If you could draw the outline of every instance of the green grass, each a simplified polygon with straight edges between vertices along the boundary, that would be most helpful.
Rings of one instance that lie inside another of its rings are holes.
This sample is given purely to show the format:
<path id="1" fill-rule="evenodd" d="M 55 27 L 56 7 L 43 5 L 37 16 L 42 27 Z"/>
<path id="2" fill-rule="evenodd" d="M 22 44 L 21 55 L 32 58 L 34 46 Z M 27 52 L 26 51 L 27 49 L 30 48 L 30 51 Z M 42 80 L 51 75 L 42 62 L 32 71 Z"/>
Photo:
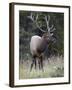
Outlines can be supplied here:
<path id="1" fill-rule="evenodd" d="M 34 68 L 34 66 L 31 72 L 30 71 L 31 60 L 29 61 L 30 60 L 25 61 L 22 63 L 20 63 L 19 72 L 19 78 L 22 79 L 26 79 L 39 78 L 43 78 L 56 77 L 63 77 L 64 75 L 64 65 L 63 58 L 61 57 L 51 57 L 53 58 L 49 58 L 49 63 L 48 60 L 44 60 L 44 71 L 40 70 L 39 69 L 37 65 L 37 69 Z"/>

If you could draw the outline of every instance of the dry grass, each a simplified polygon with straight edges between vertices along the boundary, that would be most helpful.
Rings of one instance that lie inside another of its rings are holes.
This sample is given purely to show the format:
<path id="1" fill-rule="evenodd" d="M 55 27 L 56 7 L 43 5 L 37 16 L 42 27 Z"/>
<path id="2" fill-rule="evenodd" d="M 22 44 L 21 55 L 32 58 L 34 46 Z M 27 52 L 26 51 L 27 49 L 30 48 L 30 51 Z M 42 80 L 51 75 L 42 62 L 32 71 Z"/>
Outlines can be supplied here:
<path id="1" fill-rule="evenodd" d="M 58 56 L 56 57 L 54 56 L 48 59 L 49 60 L 44 60 L 44 71 L 40 70 L 39 69 L 38 67 L 37 67 L 36 71 L 34 67 L 30 73 L 30 70 L 31 60 L 27 60 L 22 63 L 20 63 L 19 72 L 19 78 L 22 79 L 28 79 L 32 78 L 30 79 L 35 78 L 43 78 L 56 77 L 63 77 L 64 75 L 64 61 L 62 56 Z"/>

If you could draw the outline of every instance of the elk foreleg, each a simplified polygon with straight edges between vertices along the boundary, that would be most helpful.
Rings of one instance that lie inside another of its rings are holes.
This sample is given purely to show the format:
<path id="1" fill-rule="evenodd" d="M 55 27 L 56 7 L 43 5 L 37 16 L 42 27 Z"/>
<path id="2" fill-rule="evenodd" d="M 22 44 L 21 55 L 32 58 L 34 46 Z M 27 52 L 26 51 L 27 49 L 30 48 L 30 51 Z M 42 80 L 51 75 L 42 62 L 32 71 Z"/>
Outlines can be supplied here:
<path id="1" fill-rule="evenodd" d="M 39 68 L 40 70 L 41 68 L 41 64 L 40 60 L 38 60 Z"/>
<path id="2" fill-rule="evenodd" d="M 36 68 L 36 57 L 33 57 L 32 63 L 31 64 L 30 71 L 31 71 L 35 63 L 35 70 Z"/>
<path id="3" fill-rule="evenodd" d="M 43 69 L 41 70 L 44 71 L 43 68 L 43 59 L 42 55 L 40 55 L 38 63 L 39 63 L 39 69 Z"/>
<path id="4" fill-rule="evenodd" d="M 40 60 L 41 65 L 40 63 L 42 71 L 44 71 L 43 66 L 43 57 L 41 55 Z"/>

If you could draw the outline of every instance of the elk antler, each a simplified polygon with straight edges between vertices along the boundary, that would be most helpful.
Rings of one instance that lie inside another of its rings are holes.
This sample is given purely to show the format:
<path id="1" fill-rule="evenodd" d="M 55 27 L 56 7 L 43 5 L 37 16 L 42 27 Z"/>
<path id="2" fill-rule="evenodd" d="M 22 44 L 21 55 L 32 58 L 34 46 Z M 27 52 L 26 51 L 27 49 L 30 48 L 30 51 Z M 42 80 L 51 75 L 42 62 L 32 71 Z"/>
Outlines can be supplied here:
<path id="1" fill-rule="evenodd" d="M 44 19 L 46 21 L 47 29 L 49 36 L 54 34 L 52 33 L 50 33 L 57 29 L 54 28 L 54 26 L 53 24 L 50 28 L 49 24 L 50 20 L 50 16 L 48 15 L 49 16 L 45 16 Z M 32 12 L 31 12 L 30 16 L 27 17 L 33 21 L 34 24 L 35 22 L 36 27 L 40 29 L 39 30 L 43 31 L 41 32 L 47 32 L 45 31 L 39 26 L 37 20 L 38 22 L 38 19 L 39 15 L 37 13 L 36 17 L 34 16 Z"/>
<path id="2" fill-rule="evenodd" d="M 42 31 L 43 32 L 47 32 L 45 31 L 41 28 L 40 27 L 37 22 L 39 16 L 38 15 L 37 13 L 36 20 L 36 24 L 37 28 L 40 28 L 38 29 Z"/>
<path id="3" fill-rule="evenodd" d="M 57 30 L 53 27 L 55 26 L 53 24 L 50 28 L 49 26 L 50 18 L 49 14 L 48 16 L 45 16 L 44 18 L 46 22 L 47 28 L 47 30 L 50 36 L 51 35 L 53 35 L 53 33 L 51 34 L 50 33 L 54 31 L 55 30 Z"/>
<path id="4" fill-rule="evenodd" d="M 37 13 L 36 17 L 34 17 L 32 11 L 30 15 L 30 16 L 27 17 L 33 21 L 34 24 L 35 22 L 36 27 L 40 29 L 39 30 L 43 31 L 41 32 L 47 32 L 45 31 L 39 26 L 37 20 L 38 22 L 38 19 L 39 15 Z"/>

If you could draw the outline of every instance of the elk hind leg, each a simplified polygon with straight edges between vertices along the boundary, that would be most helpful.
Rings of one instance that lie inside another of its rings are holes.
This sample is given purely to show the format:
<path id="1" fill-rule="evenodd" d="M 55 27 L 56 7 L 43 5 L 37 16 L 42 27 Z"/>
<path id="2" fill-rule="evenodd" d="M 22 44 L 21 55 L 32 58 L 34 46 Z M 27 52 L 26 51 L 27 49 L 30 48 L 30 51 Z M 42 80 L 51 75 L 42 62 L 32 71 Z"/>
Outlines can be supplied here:
<path id="1" fill-rule="evenodd" d="M 41 68 L 41 66 L 40 59 L 38 60 L 39 68 L 40 70 Z"/>

